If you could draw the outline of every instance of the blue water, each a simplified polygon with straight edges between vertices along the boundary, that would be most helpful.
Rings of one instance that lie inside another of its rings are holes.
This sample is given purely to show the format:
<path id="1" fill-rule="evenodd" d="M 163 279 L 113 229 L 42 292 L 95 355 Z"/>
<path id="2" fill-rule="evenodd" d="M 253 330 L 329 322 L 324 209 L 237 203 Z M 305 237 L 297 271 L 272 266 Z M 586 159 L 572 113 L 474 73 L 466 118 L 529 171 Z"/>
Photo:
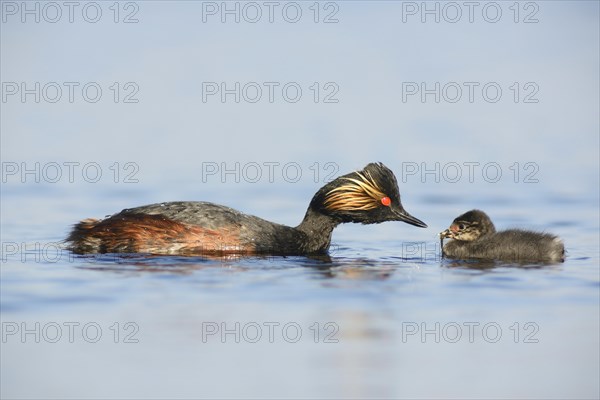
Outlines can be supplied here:
<path id="1" fill-rule="evenodd" d="M 72 23 L 63 3 L 26 2 L 29 12 L 22 15 L 22 2 L 3 2 L 0 41 L 2 81 L 1 119 L 0 268 L 0 398 L 55 398 L 600 398 L 600 121 L 599 3 L 586 1 L 493 2 L 476 5 L 471 23 L 463 3 L 426 2 L 440 17 L 422 12 L 422 2 L 318 2 L 296 2 L 302 11 L 300 22 L 289 22 L 296 4 L 278 5 L 271 23 L 262 2 L 262 21 L 248 22 L 254 14 L 220 17 L 221 2 L 171 1 L 99 2 L 101 20 L 93 22 L 95 6 L 76 6 Z M 425 230 L 395 221 L 369 226 L 349 224 L 336 228 L 329 257 L 233 257 L 217 259 L 131 255 L 74 256 L 61 247 L 71 225 L 84 218 L 100 218 L 130 207 L 164 201 L 201 200 L 222 204 L 292 227 L 300 222 L 313 195 L 327 180 L 375 161 L 382 161 L 396 173 L 406 210 L 429 225 Z M 567 261 L 554 265 L 463 262 L 441 259 L 438 235 L 459 215 L 475 207 L 487 211 L 499 230 L 516 227 L 554 233 L 565 241 Z M 253 12 L 245 3 L 227 2 L 228 9 Z M 209 94 L 223 83 L 230 95 Z M 56 7 L 62 7 L 62 19 L 51 23 Z M 461 21 L 452 22 L 456 5 L 461 7 Z M 277 88 L 271 103 L 265 83 Z M 291 102 L 296 86 L 302 89 L 302 98 Z M 500 20 L 493 22 L 495 7 L 501 7 Z M 100 87 L 103 96 L 95 102 L 94 89 Z M 264 95 L 254 103 L 257 84 Z M 473 101 L 469 101 L 468 86 L 475 88 Z"/>
<path id="2" fill-rule="evenodd" d="M 206 259 L 195 257 L 165 257 L 104 255 L 81 257 L 57 249 L 53 243 L 63 238 L 70 222 L 47 216 L 48 224 L 41 224 L 34 210 L 35 222 L 3 226 L 3 238 L 17 238 L 20 249 L 5 248 L 2 270 L 2 358 L 3 390 L 6 397 L 166 397 L 177 393 L 177 397 L 343 397 L 348 398 L 381 397 L 594 397 L 598 390 L 598 341 L 599 321 L 598 236 L 593 199 L 576 201 L 560 216 L 551 216 L 556 199 L 540 199 L 531 216 L 515 217 L 511 207 L 482 202 L 477 206 L 494 211 L 498 228 L 517 225 L 535 228 L 546 215 L 545 230 L 561 235 L 569 252 L 565 263 L 550 265 L 481 265 L 440 259 L 436 233 L 450 224 L 453 214 L 443 218 L 441 210 L 466 211 L 472 202 L 463 200 L 451 207 L 442 207 L 431 197 L 406 193 L 405 206 L 431 226 L 422 230 L 399 222 L 373 226 L 347 225 L 336 229 L 329 258 L 269 257 Z M 265 209 L 264 196 L 245 196 L 234 190 L 248 208 Z M 308 200 L 282 195 L 291 205 L 291 212 L 300 217 Z M 4 208 L 19 208 L 16 203 L 27 196 L 17 190 L 4 198 Z M 265 210 L 261 214 L 279 222 L 293 218 L 286 212 Z M 43 201 L 49 208 L 60 209 L 63 197 L 48 193 Z M 73 201 L 82 205 L 96 200 L 80 193 Z M 107 202 L 131 198 L 107 192 Z M 275 184 L 266 187 L 266 195 L 278 192 Z"/>

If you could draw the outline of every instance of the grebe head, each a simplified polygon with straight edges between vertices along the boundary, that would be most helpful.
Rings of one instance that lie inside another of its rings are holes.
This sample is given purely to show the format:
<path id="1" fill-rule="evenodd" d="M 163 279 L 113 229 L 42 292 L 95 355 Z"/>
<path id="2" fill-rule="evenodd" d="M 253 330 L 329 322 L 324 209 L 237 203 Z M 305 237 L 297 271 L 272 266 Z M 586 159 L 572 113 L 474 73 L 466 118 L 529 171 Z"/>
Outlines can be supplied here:
<path id="1" fill-rule="evenodd" d="M 425 223 L 406 212 L 401 203 L 397 181 L 392 171 L 381 163 L 370 163 L 363 170 L 350 173 L 337 178 L 320 189 L 311 201 L 310 207 L 319 212 L 345 222 L 353 222 L 367 224 L 379 223 L 387 221 L 402 221 L 420 227 L 428 227 Z"/>
<path id="2" fill-rule="evenodd" d="M 440 238 L 450 238 L 461 241 L 473 241 L 478 239 L 483 236 L 496 232 L 494 225 L 486 213 L 480 210 L 471 210 L 461 215 L 454 220 L 448 229 L 440 233 Z"/>

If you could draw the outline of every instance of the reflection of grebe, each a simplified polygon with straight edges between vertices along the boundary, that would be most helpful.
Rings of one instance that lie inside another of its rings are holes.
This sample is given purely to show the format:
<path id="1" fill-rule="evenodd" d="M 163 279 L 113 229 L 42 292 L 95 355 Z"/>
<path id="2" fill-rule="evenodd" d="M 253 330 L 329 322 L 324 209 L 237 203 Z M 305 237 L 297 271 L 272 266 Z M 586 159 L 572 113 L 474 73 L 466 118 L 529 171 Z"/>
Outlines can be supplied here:
<path id="1" fill-rule="evenodd" d="M 443 246 L 443 253 L 445 257 L 464 259 L 474 258 L 479 259 L 492 259 L 510 261 L 542 261 L 553 262 L 564 261 L 564 243 L 557 237 L 550 234 L 514 229 L 496 232 L 494 225 L 488 216 L 481 210 L 472 210 L 461 215 L 454 220 L 448 229 L 440 233 L 440 239 L 449 238 L 454 239 Z"/>
<path id="2" fill-rule="evenodd" d="M 402 206 L 396 178 L 390 170 L 382 164 L 370 163 L 362 170 L 339 177 L 323 187 L 314 195 L 303 220 L 297 227 L 290 227 L 270 222 L 223 206 L 205 202 L 174 202 L 155 204 L 124 210 L 103 220 L 87 219 L 75 225 L 67 240 L 72 251 L 78 253 L 141 253 L 164 254 L 218 254 L 241 253 L 299 254 L 322 253 L 328 250 L 333 229 L 339 224 L 350 222 L 369 224 L 391 221 L 401 221 L 420 227 L 426 227 L 425 223 L 407 213 Z"/>

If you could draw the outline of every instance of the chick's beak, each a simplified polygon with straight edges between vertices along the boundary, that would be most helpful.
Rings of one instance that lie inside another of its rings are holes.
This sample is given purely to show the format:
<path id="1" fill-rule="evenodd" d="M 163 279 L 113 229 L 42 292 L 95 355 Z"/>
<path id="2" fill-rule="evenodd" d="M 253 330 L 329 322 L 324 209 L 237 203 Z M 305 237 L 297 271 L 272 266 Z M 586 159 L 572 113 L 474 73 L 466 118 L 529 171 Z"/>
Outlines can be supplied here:
<path id="1" fill-rule="evenodd" d="M 440 239 L 449 238 L 453 238 L 453 232 L 449 229 L 447 229 L 439 233 L 439 235 Z"/>
<path id="2" fill-rule="evenodd" d="M 398 221 L 402 221 L 404 222 L 418 227 L 427 228 L 427 224 L 417 218 L 416 218 L 412 216 L 402 208 L 392 208 L 392 211 L 394 215 Z"/>

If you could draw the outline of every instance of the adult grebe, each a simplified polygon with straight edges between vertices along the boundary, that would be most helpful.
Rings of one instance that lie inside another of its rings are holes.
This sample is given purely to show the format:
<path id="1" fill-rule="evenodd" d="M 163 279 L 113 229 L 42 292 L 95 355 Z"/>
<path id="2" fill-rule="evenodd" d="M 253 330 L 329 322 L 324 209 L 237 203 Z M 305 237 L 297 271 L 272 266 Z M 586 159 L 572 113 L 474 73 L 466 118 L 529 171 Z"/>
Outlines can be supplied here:
<path id="1" fill-rule="evenodd" d="M 270 222 L 221 205 L 205 202 L 173 202 L 153 204 L 124 210 L 103 220 L 87 219 L 75 225 L 67 239 L 69 249 L 76 253 L 138 253 L 195 255 L 260 254 L 298 255 L 325 252 L 329 249 L 333 228 L 342 223 L 352 222 L 366 224 L 380 223 L 386 221 L 401 221 L 420 227 L 428 227 L 425 223 L 407 213 L 402 206 L 397 182 L 393 173 L 381 163 L 370 163 L 364 169 L 341 176 L 322 187 L 313 197 L 303 220 L 296 228 Z"/>

